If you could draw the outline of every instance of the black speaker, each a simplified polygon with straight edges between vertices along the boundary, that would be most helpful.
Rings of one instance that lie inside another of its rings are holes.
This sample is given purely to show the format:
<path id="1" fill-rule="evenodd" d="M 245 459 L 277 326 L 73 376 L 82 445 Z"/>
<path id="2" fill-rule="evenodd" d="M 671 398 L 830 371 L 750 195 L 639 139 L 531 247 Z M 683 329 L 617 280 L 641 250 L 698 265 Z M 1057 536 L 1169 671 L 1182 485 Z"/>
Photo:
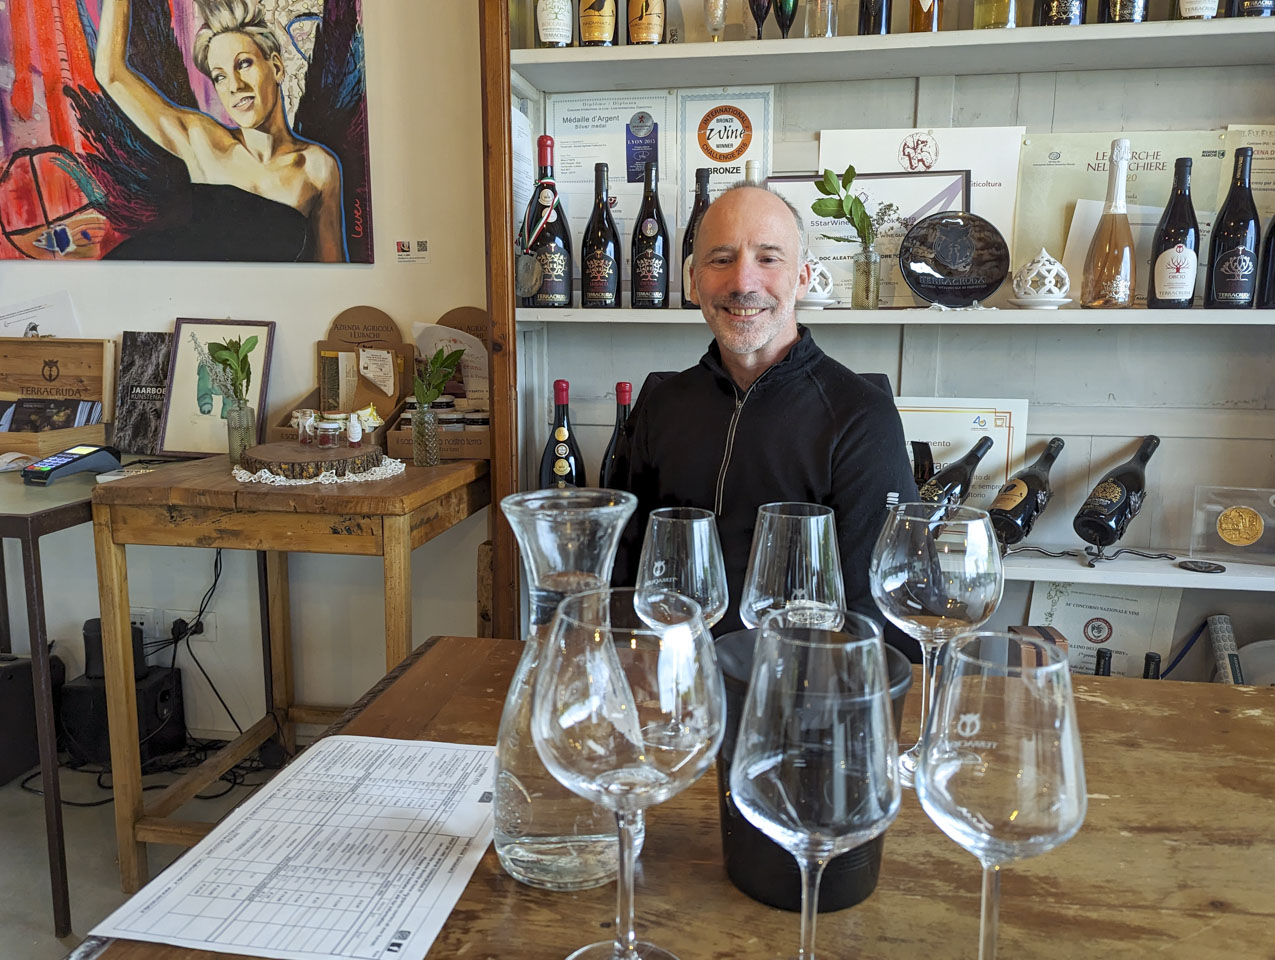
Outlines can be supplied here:
<path id="1" fill-rule="evenodd" d="M 102 645 L 102 634 L 100 618 L 92 618 L 84 622 L 82 630 L 85 654 L 85 670 L 84 677 L 91 679 L 104 679 L 104 665 Z M 134 625 L 131 629 L 135 679 L 139 681 L 146 677 L 149 668 L 145 661 L 143 646 L 143 637 L 141 628 Z"/>
<path id="2" fill-rule="evenodd" d="M 39 759 L 31 659 L 10 654 L 0 654 L 0 785 L 7 783 L 19 775 L 38 765 Z M 54 694 L 55 712 L 59 691 L 65 680 L 65 666 L 57 656 L 51 656 L 50 661 L 50 673 Z"/>
<path id="3" fill-rule="evenodd" d="M 145 677 L 137 682 L 136 691 L 141 759 L 144 763 L 158 756 L 182 749 L 186 741 L 180 670 L 152 666 Z M 63 686 L 61 700 L 61 746 L 73 759 L 87 763 L 110 764 L 110 749 L 106 702 L 105 681 L 85 675 L 68 682 Z"/>

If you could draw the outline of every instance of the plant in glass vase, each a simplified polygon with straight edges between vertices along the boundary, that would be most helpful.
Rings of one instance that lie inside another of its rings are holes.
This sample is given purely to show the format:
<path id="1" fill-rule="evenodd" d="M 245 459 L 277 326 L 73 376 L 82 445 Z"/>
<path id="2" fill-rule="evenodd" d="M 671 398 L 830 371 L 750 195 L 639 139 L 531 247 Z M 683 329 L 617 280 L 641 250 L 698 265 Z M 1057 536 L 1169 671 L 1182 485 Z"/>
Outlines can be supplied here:
<path id="1" fill-rule="evenodd" d="M 258 343 L 258 337 L 254 335 L 243 339 L 228 339 L 223 342 L 209 342 L 205 347 L 192 332 L 191 337 L 199 364 L 206 372 L 213 385 L 224 398 L 222 417 L 226 421 L 229 459 L 232 465 L 237 465 L 242 458 L 244 451 L 256 443 L 255 411 L 247 402 L 252 378 L 251 355 Z"/>
<path id="2" fill-rule="evenodd" d="M 437 413 L 429 409 L 430 405 L 441 396 L 444 388 L 454 375 L 464 352 L 462 348 L 446 354 L 441 346 L 429 359 L 418 362 L 413 386 L 417 405 L 412 417 L 413 462 L 417 466 L 434 466 L 440 463 Z"/>
<path id="3" fill-rule="evenodd" d="M 814 181 L 816 187 L 824 196 L 812 203 L 811 210 L 821 218 L 847 221 L 855 230 L 856 238 L 823 234 L 823 238 L 846 243 L 860 243 L 861 251 L 853 257 L 854 271 L 852 306 L 857 309 L 877 309 L 879 302 L 880 272 L 880 255 L 875 248 L 877 238 L 886 226 L 900 220 L 897 206 L 891 203 L 881 204 L 874 214 L 869 214 L 861 197 L 850 191 L 856 175 L 855 167 L 850 164 L 840 176 L 830 169 L 825 169 L 822 176 Z"/>

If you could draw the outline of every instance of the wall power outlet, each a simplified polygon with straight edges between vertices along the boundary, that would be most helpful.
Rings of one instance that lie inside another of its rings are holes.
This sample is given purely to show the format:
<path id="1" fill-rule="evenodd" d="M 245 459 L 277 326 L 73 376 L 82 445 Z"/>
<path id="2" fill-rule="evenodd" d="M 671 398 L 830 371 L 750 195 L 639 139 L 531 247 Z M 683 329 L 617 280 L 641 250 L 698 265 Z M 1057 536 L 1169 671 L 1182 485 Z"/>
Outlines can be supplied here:
<path id="1" fill-rule="evenodd" d="M 164 609 L 163 614 L 163 637 L 167 638 L 172 636 L 172 626 L 175 620 L 182 619 L 189 623 L 193 623 L 197 615 L 197 610 L 182 610 Z M 202 631 L 190 635 L 191 642 L 216 642 L 217 636 L 216 615 L 211 612 L 205 612 L 202 619 Z"/>

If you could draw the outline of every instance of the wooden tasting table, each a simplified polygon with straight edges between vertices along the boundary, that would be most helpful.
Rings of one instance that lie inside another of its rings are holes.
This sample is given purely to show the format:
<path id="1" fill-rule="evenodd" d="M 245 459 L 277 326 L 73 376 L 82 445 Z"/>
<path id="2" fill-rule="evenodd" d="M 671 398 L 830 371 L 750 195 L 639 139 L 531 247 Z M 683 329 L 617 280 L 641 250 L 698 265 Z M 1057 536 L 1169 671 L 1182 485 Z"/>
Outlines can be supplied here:
<path id="1" fill-rule="evenodd" d="M 410 466 L 393 479 L 353 484 L 274 486 L 236 482 L 225 456 L 168 465 L 153 471 L 95 487 L 92 510 L 101 612 L 116 825 L 122 888 L 135 893 L 147 879 L 144 842 L 194 845 L 211 829 L 212 824 L 170 819 L 170 815 L 277 732 L 291 752 L 294 723 L 330 723 L 341 711 L 293 704 L 287 553 L 294 552 L 383 557 L 385 580 L 385 637 L 387 670 L 401 662 L 411 650 L 411 551 L 490 503 L 489 464 L 485 461 L 450 461 L 429 469 Z M 231 744 L 143 804 L 125 549 L 126 544 L 240 549 L 264 552 L 266 696 L 267 714 Z"/>
<path id="2" fill-rule="evenodd" d="M 1275 714 L 1275 689 L 1113 678 L 1076 677 L 1075 689 L 1089 788 L 1088 818 L 1077 838 L 1041 857 L 1009 866 L 1002 879 L 1000 950 L 1003 957 L 1058 959 L 1161 957 L 1200 960 L 1270 957 L 1275 926 Z M 726 879 L 721 856 L 715 776 L 711 771 L 684 793 L 648 811 L 645 849 L 638 864 L 637 933 L 687 960 L 763 960 L 796 954 L 799 916 L 761 905 L 736 890 Z M 939 832 L 906 789 L 900 816 L 888 832 L 880 881 L 874 894 L 855 908 L 819 916 L 816 955 L 830 957 L 967 960 L 977 954 L 980 872 L 976 859 Z M 503 701 L 521 646 L 501 639 L 432 638 L 350 710 L 329 733 L 493 744 Z M 614 914 L 614 885 L 569 895 L 532 890 L 503 874 L 490 847 L 428 956 L 432 958 L 559 960 L 580 945 L 610 937 Z M 128 941 L 89 941 L 75 960 L 224 960 L 227 955 Z M 918 698 L 910 696 L 903 735 L 917 728 Z"/>

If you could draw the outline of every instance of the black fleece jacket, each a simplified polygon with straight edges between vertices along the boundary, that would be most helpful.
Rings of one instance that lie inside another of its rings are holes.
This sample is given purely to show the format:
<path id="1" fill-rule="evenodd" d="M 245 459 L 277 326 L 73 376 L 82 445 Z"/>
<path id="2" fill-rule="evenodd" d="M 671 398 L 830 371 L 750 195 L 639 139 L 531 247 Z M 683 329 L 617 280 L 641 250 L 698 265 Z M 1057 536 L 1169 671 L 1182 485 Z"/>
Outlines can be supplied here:
<path id="1" fill-rule="evenodd" d="M 885 624 L 887 639 L 917 661 L 920 647 L 886 622 L 871 597 L 867 575 L 871 554 L 890 503 L 916 500 L 917 494 L 905 446 L 901 422 L 891 395 L 824 354 L 805 327 L 799 327 L 800 338 L 785 358 L 766 370 L 746 392 L 737 387 L 723 365 L 716 341 L 696 366 L 645 388 L 627 424 L 627 488 L 638 497 L 638 508 L 625 533 L 616 567 L 616 582 L 633 582 L 649 511 L 660 506 L 693 506 L 715 511 L 730 593 L 728 612 L 714 630 L 717 635 L 741 628 L 738 610 L 758 506 L 774 501 L 799 501 L 828 505 L 835 510 L 847 607 Z"/>

